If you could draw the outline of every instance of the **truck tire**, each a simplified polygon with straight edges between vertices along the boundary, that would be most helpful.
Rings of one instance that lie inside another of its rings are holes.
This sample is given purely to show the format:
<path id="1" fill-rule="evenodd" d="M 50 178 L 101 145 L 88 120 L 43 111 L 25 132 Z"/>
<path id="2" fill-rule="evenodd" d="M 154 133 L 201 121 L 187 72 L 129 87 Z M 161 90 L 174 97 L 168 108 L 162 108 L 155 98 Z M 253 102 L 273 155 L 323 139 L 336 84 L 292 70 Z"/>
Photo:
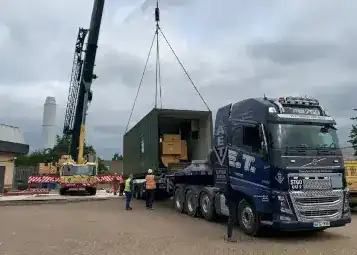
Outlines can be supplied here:
<path id="1" fill-rule="evenodd" d="M 174 193 L 174 197 L 173 202 L 175 210 L 181 213 L 183 213 L 184 209 L 183 207 L 183 203 L 181 197 L 181 190 L 180 188 L 176 188 Z"/>
<path id="2" fill-rule="evenodd" d="M 140 190 L 139 189 L 141 188 L 136 188 L 134 194 L 134 198 L 138 200 L 140 199 Z"/>
<path id="3" fill-rule="evenodd" d="M 141 199 L 145 199 L 143 198 L 147 195 L 143 195 L 147 193 L 144 192 L 144 187 L 142 186 L 140 186 L 139 191 L 139 196 L 138 194 L 140 200 Z"/>
<path id="4" fill-rule="evenodd" d="M 245 200 L 244 199 L 239 203 L 237 212 L 238 222 L 241 228 L 245 234 L 252 236 L 256 236 L 260 234 L 261 232 L 260 221 L 259 216 L 254 207 L 249 203 Z"/>
<path id="5" fill-rule="evenodd" d="M 60 188 L 59 191 L 59 195 L 62 196 L 66 194 L 66 189 L 62 188 Z"/>
<path id="6" fill-rule="evenodd" d="M 195 197 L 195 194 L 192 189 L 188 189 L 188 190 L 185 197 L 185 210 L 188 215 L 192 217 L 196 217 L 197 215 L 197 205 Z"/>
<path id="7" fill-rule="evenodd" d="M 208 221 L 214 221 L 216 217 L 216 213 L 214 205 L 214 196 L 205 191 L 204 191 L 201 196 L 200 199 L 200 210 L 203 217 Z"/>
<path id="8" fill-rule="evenodd" d="M 97 189 L 95 188 L 89 188 L 88 191 L 89 195 L 92 196 L 96 195 L 96 193 Z"/>

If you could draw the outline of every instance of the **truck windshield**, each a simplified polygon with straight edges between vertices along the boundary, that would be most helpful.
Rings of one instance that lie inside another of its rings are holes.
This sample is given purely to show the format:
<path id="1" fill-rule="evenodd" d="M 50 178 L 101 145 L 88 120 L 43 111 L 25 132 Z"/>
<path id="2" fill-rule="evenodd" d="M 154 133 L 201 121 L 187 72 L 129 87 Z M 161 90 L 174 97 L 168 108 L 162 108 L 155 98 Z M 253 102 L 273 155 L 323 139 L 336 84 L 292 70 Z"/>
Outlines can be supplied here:
<path id="1" fill-rule="evenodd" d="M 329 148 L 333 149 L 340 148 L 337 133 L 335 128 L 331 126 L 312 125 L 288 124 L 269 124 L 269 133 L 270 139 L 272 143 L 272 148 L 280 149 L 290 147 L 292 148 L 297 147 L 309 148 L 314 149 Z"/>
<path id="2" fill-rule="evenodd" d="M 69 166 L 63 166 L 62 169 L 62 175 L 66 176 L 75 175 L 86 175 L 91 176 L 96 175 L 95 170 L 95 166 L 87 165 L 80 166 L 76 165 L 73 165 Z"/>

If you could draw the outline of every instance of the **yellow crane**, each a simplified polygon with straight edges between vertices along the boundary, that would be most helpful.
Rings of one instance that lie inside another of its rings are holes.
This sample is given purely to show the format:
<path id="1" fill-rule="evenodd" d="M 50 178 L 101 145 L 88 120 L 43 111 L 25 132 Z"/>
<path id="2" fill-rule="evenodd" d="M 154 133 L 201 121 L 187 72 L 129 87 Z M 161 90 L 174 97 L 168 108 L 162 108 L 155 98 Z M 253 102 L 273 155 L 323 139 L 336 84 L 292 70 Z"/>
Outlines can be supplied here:
<path id="1" fill-rule="evenodd" d="M 93 71 L 94 67 L 100 28 L 105 0 L 94 0 L 90 25 L 89 29 L 79 28 L 75 48 L 70 85 L 64 124 L 63 135 L 70 138 L 70 144 L 69 155 L 63 155 L 59 161 L 60 183 L 60 194 L 62 195 L 69 191 L 79 191 L 86 190 L 92 195 L 96 194 L 96 176 L 98 172 L 98 158 L 90 154 L 84 157 L 84 150 L 86 129 L 85 126 L 88 106 L 92 99 L 93 95 L 91 88 L 92 80 L 97 78 Z M 85 44 L 85 39 L 88 33 L 88 40 Z M 84 49 L 84 45 L 87 47 Z"/>

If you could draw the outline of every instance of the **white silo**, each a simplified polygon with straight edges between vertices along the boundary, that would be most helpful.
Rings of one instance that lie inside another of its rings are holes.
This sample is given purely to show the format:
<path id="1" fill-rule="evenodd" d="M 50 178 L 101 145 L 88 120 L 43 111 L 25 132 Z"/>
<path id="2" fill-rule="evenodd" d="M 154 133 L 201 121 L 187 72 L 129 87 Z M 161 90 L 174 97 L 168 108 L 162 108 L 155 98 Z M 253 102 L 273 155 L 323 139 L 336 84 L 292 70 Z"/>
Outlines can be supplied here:
<path id="1" fill-rule="evenodd" d="M 56 102 L 55 97 L 47 97 L 45 101 L 43 115 L 43 131 L 42 136 L 43 148 L 45 149 L 54 147 L 56 140 Z"/>

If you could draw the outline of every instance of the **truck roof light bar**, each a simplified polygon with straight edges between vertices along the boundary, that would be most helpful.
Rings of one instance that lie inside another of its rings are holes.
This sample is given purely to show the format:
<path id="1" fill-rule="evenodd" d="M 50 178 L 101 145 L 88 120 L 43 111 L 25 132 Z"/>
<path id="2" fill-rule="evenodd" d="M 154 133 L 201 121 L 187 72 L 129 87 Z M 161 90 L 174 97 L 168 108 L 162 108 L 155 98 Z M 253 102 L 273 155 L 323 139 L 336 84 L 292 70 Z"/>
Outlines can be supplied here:
<path id="1" fill-rule="evenodd" d="M 287 97 L 279 97 L 278 100 L 281 104 L 287 104 L 296 105 L 294 104 L 301 105 L 313 105 L 317 106 L 319 105 L 319 101 L 315 99 L 306 97 L 293 97 L 289 96 Z"/>

